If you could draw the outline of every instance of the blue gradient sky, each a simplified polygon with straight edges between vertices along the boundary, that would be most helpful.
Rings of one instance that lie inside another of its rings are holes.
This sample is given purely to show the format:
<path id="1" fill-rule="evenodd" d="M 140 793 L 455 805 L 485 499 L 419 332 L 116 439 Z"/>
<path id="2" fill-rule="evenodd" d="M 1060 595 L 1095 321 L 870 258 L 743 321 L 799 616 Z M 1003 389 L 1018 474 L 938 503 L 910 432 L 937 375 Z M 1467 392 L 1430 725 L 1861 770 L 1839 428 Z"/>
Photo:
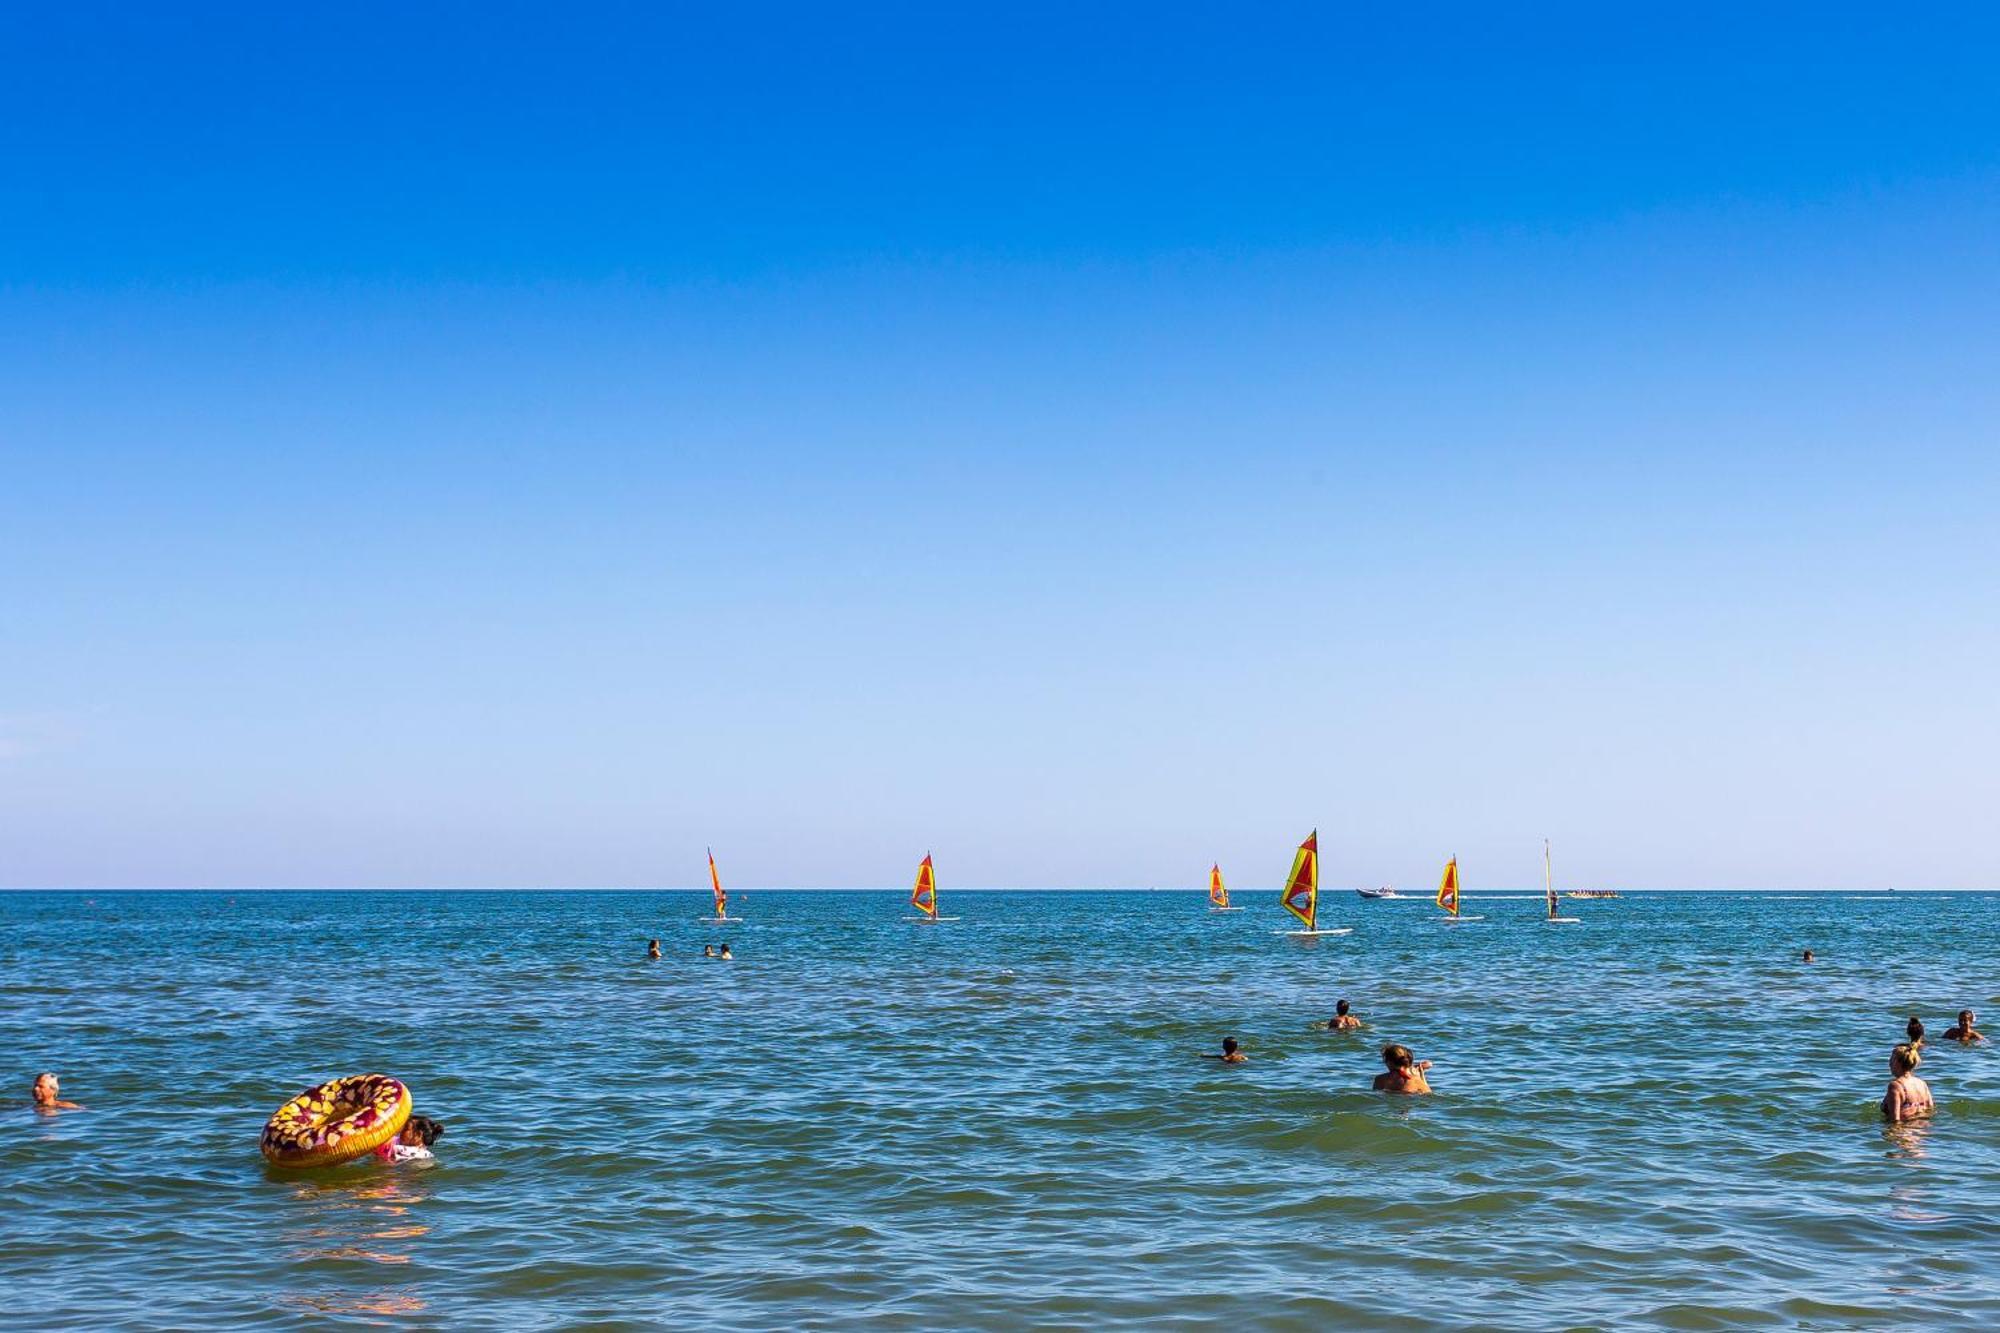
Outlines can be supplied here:
<path id="1" fill-rule="evenodd" d="M 933 849 L 943 885 L 1196 885 L 1214 858 L 1241 884 L 1273 884 L 1316 824 L 1329 882 L 1427 884 L 1455 850 L 1470 889 L 1535 883 L 1545 835 L 1568 882 L 1635 887 L 1994 886 L 2000 608 L 2000 116 L 1991 93 L 2000 17 L 1985 7 L 1680 7 L 1650 15 L 1342 6 L 887 9 L 840 15 L 776 8 L 345 6 L 335 15 L 71 5 L 0 17 L 0 875 L 12 885 L 694 884 L 708 843 L 740 885 L 900 885 Z"/>

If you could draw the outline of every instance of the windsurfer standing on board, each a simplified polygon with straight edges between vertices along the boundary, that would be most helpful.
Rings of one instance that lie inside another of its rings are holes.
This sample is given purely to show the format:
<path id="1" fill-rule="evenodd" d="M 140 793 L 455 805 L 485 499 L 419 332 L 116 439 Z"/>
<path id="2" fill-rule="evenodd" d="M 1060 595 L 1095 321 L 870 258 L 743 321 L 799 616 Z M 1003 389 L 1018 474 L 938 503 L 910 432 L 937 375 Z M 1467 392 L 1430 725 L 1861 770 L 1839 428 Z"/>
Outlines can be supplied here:
<path id="1" fill-rule="evenodd" d="M 1410 1049 L 1399 1044 L 1390 1044 L 1383 1047 L 1382 1056 L 1386 1069 L 1385 1073 L 1375 1076 L 1372 1085 L 1373 1090 L 1397 1094 L 1430 1094 L 1432 1090 L 1423 1072 L 1432 1066 L 1430 1060 L 1414 1061 Z"/>

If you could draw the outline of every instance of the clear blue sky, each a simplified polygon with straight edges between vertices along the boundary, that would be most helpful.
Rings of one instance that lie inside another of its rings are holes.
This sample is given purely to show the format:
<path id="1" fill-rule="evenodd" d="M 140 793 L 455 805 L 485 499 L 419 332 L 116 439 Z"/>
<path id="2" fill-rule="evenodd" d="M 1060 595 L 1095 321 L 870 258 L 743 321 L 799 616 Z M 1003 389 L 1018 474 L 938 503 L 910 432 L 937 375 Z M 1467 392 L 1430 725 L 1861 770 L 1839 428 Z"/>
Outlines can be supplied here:
<path id="1" fill-rule="evenodd" d="M 2000 710 L 2000 116 L 1992 93 L 2000 18 L 1989 6 L 1677 6 L 1650 12 L 1339 5 L 795 9 L 740 6 L 127 6 L 12 6 L 0 20 L 0 883 L 20 885 L 694 884 L 708 843 L 740 885 L 901 885 L 927 849 L 951 885 L 1196 885 L 1213 858 L 1240 884 L 1274 884 L 1316 824 L 1330 883 L 1429 885 L 1455 850 L 1470 888 L 1534 883 L 1544 835 L 1567 882 L 1624 886 L 1995 886 Z"/>

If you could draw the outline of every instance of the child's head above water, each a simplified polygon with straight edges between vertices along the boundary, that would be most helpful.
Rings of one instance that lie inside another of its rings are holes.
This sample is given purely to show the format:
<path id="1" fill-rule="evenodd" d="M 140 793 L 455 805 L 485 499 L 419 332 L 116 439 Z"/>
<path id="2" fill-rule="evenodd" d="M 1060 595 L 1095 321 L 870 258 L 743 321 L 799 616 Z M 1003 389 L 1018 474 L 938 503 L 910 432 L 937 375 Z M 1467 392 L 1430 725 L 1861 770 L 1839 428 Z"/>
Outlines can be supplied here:
<path id="1" fill-rule="evenodd" d="M 445 1126 L 440 1122 L 429 1117 L 412 1115 L 399 1135 L 399 1141 L 410 1146 L 430 1147 L 445 1133 Z"/>

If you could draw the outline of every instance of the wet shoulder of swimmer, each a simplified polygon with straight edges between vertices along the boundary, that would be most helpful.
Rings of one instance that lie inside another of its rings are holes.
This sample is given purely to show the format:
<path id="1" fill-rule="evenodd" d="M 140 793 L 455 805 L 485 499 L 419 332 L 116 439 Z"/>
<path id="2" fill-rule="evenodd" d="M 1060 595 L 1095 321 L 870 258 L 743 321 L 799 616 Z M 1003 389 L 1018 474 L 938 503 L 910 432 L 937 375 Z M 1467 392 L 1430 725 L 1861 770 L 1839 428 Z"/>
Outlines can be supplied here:
<path id="1" fill-rule="evenodd" d="M 1330 1030 L 1341 1031 L 1356 1030 L 1363 1026 L 1362 1021 L 1351 1013 L 1350 1000 L 1342 999 L 1337 1002 L 1335 1016 L 1327 1021 L 1325 1027 Z"/>
<path id="2" fill-rule="evenodd" d="M 1222 1038 L 1220 1053 L 1212 1052 L 1204 1052 L 1202 1057 L 1214 1059 L 1224 1063 L 1244 1063 L 1248 1061 L 1247 1055 L 1242 1052 L 1236 1039 L 1232 1037 Z"/>
<path id="3" fill-rule="evenodd" d="M 393 1163 L 435 1159 L 430 1147 L 445 1133 L 445 1125 L 429 1117 L 412 1115 L 397 1136 L 374 1150 L 374 1156 L 380 1160 Z"/>
<path id="4" fill-rule="evenodd" d="M 1907 1043 L 1894 1048 L 1889 1061 L 1892 1077 L 1882 1103 L 1883 1115 L 1893 1123 L 1930 1115 L 1934 1110 L 1934 1101 L 1928 1084 L 1914 1073 L 1923 1060 L 1921 1050 Z"/>
<path id="5" fill-rule="evenodd" d="M 32 1105 L 37 1111 L 46 1112 L 84 1109 L 80 1104 L 59 1098 L 60 1084 L 57 1075 L 52 1072 L 44 1072 L 37 1075 L 32 1085 L 31 1094 Z"/>
<path id="6" fill-rule="evenodd" d="M 1386 1072 L 1373 1077 L 1372 1090 L 1397 1094 L 1429 1094 L 1432 1090 L 1424 1074 L 1431 1066 L 1430 1060 L 1415 1061 L 1409 1048 L 1398 1044 L 1388 1044 L 1381 1050 Z"/>

